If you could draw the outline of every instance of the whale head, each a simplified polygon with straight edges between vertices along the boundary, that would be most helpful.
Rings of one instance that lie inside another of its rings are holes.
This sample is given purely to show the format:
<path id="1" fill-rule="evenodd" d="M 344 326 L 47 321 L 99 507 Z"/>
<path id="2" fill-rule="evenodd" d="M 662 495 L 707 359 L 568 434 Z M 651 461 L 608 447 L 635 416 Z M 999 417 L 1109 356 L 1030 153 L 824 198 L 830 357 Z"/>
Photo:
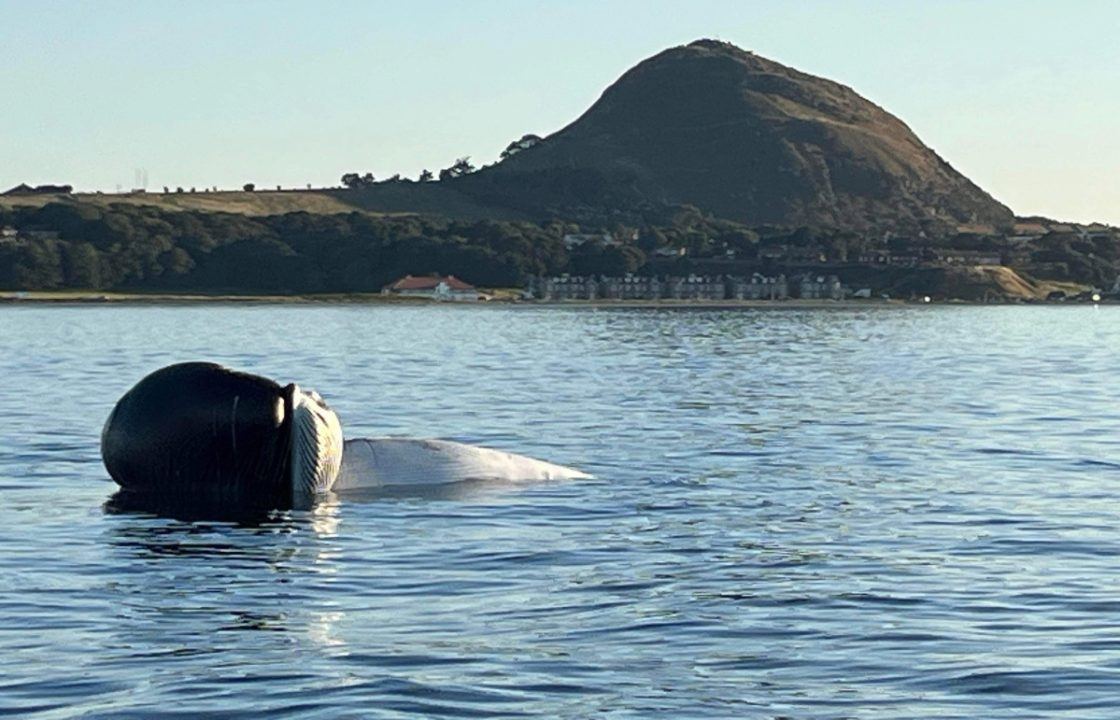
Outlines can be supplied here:
<path id="1" fill-rule="evenodd" d="M 168 498 L 206 495 L 235 500 L 286 504 L 330 489 L 340 469 L 343 444 L 341 424 L 337 416 L 318 394 L 294 384 L 283 386 L 267 378 L 240 372 L 213 363 L 191 362 L 167 366 L 143 378 L 119 399 L 106 421 L 101 436 L 102 459 L 111 478 L 125 490 Z"/>

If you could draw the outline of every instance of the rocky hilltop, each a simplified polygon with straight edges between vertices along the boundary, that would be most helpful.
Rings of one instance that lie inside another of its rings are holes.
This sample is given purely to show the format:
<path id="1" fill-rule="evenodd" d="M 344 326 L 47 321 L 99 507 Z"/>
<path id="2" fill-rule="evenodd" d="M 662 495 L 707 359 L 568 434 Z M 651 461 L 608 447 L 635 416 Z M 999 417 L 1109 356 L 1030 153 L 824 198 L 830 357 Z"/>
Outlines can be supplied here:
<path id="1" fill-rule="evenodd" d="M 569 126 L 496 165 L 462 179 L 464 192 L 501 204 L 512 203 L 525 209 L 688 203 L 714 215 L 751 225 L 818 226 L 858 231 L 954 232 L 960 228 L 999 230 L 1012 224 L 1012 212 L 954 169 L 925 144 L 901 121 L 844 85 L 790 68 L 724 42 L 704 40 L 666 50 L 638 64 L 610 86 L 593 106 Z"/>

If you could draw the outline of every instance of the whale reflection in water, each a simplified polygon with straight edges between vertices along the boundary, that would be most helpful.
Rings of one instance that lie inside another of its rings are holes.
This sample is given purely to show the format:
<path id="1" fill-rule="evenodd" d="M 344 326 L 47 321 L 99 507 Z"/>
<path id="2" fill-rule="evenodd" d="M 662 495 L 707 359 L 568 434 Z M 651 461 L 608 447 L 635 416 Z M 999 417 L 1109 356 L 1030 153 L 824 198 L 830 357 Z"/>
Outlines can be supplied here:
<path id="1" fill-rule="evenodd" d="M 126 495 L 166 501 L 215 499 L 224 504 L 279 507 L 303 506 L 327 492 L 348 493 L 379 488 L 439 486 L 470 481 L 515 482 L 588 478 L 582 471 L 507 452 L 449 441 L 386 437 L 343 440 L 342 426 L 336 414 L 317 393 L 211 363 L 193 362 L 168 366 L 146 376 L 120 399 L 106 420 L 101 439 L 102 458 L 110 475 Z"/>

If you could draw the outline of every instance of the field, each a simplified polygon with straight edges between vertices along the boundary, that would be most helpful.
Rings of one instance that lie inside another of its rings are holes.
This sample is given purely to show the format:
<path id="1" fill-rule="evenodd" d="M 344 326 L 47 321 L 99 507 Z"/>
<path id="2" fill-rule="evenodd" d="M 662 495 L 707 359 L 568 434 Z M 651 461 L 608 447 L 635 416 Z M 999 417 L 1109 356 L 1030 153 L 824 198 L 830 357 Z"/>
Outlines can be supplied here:
<path id="1" fill-rule="evenodd" d="M 118 203 L 149 206 L 172 211 L 184 210 L 233 213 L 254 216 L 274 215 L 296 212 L 319 214 L 347 213 L 357 211 L 380 215 L 409 214 L 439 215 L 468 220 L 492 219 L 499 220 L 516 220 L 527 219 L 522 215 L 507 209 L 482 204 L 443 183 L 384 183 L 361 189 L 326 188 L 307 190 L 212 191 L 208 192 L 76 193 L 69 195 L 0 195 L 0 207 L 41 206 L 50 202 L 69 201 L 106 206 Z"/>

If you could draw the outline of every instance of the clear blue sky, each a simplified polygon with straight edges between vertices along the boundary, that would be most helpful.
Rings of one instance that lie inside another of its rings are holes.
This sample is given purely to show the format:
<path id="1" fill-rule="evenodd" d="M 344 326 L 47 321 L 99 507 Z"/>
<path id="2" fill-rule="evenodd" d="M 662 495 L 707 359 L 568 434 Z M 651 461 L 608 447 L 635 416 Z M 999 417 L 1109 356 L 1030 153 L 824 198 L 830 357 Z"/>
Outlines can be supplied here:
<path id="1" fill-rule="evenodd" d="M 1040 213 L 1064 219 L 1120 223 L 1120 2 L 1083 0 L 864 1 L 630 0 L 331 2 L 264 0 L 168 2 L 36 2 L 0 0 L 0 184 L 68 182 L 83 190 L 132 186 L 135 168 L 147 168 L 151 186 L 334 185 L 345 170 L 368 170 L 381 177 L 443 167 L 462 154 L 489 163 L 508 142 L 526 132 L 550 133 L 578 116 L 626 69 L 663 48 L 713 36 L 798 68 L 842 82 L 900 117 L 942 156 L 1020 214 Z"/>

